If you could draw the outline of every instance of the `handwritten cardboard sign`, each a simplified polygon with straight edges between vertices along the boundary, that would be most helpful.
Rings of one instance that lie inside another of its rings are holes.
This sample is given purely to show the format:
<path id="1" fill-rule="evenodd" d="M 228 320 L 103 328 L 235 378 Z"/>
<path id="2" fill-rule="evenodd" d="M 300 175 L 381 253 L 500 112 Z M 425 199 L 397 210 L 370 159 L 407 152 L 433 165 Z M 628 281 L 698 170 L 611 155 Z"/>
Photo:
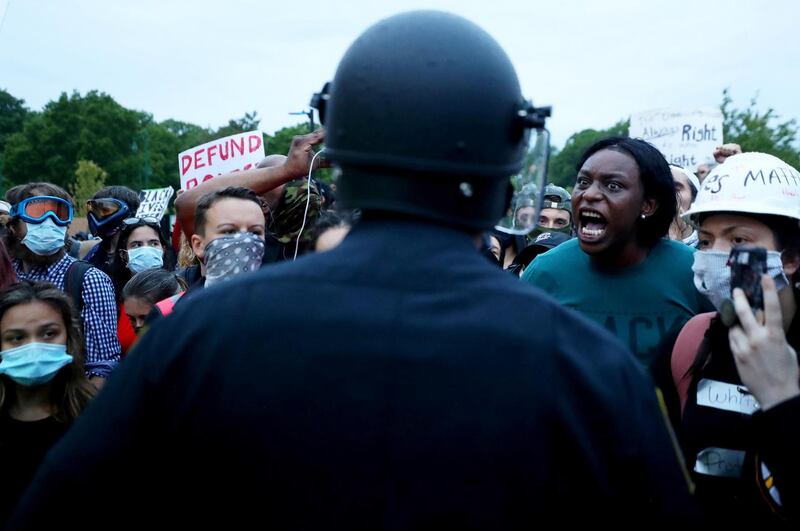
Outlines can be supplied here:
<path id="1" fill-rule="evenodd" d="M 721 111 L 715 107 L 688 111 L 665 109 L 656 110 L 633 114 L 630 122 L 629 137 L 642 139 L 652 144 L 662 153 L 669 163 L 680 166 L 694 172 L 700 164 L 713 162 L 713 152 L 716 147 L 723 144 L 723 117 Z"/>
<path id="2" fill-rule="evenodd" d="M 140 205 L 136 213 L 136 217 L 151 217 L 160 220 L 166 211 L 168 204 L 174 193 L 174 189 L 170 186 L 165 188 L 151 189 L 142 190 L 140 193 Z"/>
<path id="3" fill-rule="evenodd" d="M 180 153 L 178 158 L 181 186 L 182 190 L 188 190 L 197 186 L 201 183 L 223 174 L 254 168 L 259 161 L 264 158 L 265 150 L 262 134 L 258 131 L 254 131 L 229 136 L 200 145 Z"/>

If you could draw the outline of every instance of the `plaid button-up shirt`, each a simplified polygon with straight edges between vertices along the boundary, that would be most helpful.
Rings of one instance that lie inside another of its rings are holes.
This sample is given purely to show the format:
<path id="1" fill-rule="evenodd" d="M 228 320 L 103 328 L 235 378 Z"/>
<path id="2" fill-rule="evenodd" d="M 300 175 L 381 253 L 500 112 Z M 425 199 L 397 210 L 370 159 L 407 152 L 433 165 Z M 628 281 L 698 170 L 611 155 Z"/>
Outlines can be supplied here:
<path id="1" fill-rule="evenodd" d="M 85 367 L 87 374 L 105 377 L 119 364 L 121 348 L 117 336 L 117 309 L 114 289 L 110 278 L 100 270 L 93 267 L 86 272 L 82 287 L 83 308 L 81 313 L 86 351 Z M 75 259 L 65 253 L 61 259 L 47 266 L 35 266 L 25 273 L 20 260 L 13 260 L 14 269 L 19 280 L 38 281 L 47 281 L 64 291 L 67 271 Z"/>

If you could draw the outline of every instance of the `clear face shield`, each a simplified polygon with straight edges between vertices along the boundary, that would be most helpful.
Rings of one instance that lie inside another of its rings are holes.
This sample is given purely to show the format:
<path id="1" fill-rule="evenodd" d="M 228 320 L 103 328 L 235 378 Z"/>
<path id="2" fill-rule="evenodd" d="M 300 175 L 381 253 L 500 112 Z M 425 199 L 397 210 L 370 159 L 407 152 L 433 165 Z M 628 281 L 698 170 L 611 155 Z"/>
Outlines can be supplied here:
<path id="1" fill-rule="evenodd" d="M 548 130 L 544 128 L 544 119 L 550 115 L 550 108 L 534 109 L 542 127 L 535 127 L 531 132 L 522 170 L 516 175 L 512 176 L 513 196 L 506 214 L 498 223 L 495 228 L 499 231 L 515 235 L 527 235 L 536 230 L 543 203 L 550 144 L 550 135 Z"/>

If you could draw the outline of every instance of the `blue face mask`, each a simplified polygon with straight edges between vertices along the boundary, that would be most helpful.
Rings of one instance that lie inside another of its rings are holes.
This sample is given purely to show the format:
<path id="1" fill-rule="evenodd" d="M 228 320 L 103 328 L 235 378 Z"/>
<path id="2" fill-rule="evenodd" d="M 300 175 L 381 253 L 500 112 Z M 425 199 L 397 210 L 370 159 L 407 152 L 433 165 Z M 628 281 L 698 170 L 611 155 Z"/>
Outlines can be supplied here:
<path id="1" fill-rule="evenodd" d="M 0 352 L 0 374 L 4 374 L 20 385 L 28 387 L 42 385 L 53 379 L 60 369 L 73 361 L 73 357 L 66 353 L 66 345 L 34 342 L 15 348 Z"/>
<path id="2" fill-rule="evenodd" d="M 135 274 L 150 269 L 161 268 L 163 265 L 163 250 L 155 247 L 146 246 L 127 250 L 128 260 L 128 268 Z"/>
<path id="3" fill-rule="evenodd" d="M 32 223 L 26 222 L 27 232 L 26 236 L 23 238 L 22 243 L 35 254 L 42 256 L 49 256 L 55 254 L 65 247 L 65 239 L 67 228 L 56 225 L 51 219 L 47 218 L 42 223 Z"/>

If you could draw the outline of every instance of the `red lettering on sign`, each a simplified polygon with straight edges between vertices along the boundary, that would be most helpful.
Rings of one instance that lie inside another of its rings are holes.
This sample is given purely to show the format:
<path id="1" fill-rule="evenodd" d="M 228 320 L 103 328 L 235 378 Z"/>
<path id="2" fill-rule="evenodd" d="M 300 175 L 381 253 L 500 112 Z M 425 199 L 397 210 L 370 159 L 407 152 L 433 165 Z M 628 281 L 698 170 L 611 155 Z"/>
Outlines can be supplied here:
<path id="1" fill-rule="evenodd" d="M 187 179 L 186 188 L 188 190 L 198 186 L 198 182 L 196 178 L 192 178 L 188 180 Z"/>
<path id="2" fill-rule="evenodd" d="M 240 155 L 244 155 L 245 149 L 245 142 L 244 138 L 240 138 L 238 145 L 236 139 L 231 139 L 231 155 L 235 157 L 235 152 L 237 149 L 240 153 Z"/>
<path id="3" fill-rule="evenodd" d="M 246 171 L 252 168 L 254 164 L 250 163 L 243 168 L 244 171 Z"/>
<path id="4" fill-rule="evenodd" d="M 194 154 L 194 163 L 195 169 L 201 168 L 206 166 L 200 159 L 204 149 L 198 149 Z"/>
<path id="5" fill-rule="evenodd" d="M 214 178 L 214 176 L 210 174 L 206 174 L 203 178 L 202 182 L 205 182 Z"/>
<path id="6" fill-rule="evenodd" d="M 187 155 L 183 155 L 181 159 L 181 175 L 185 175 L 191 166 L 192 164 L 192 160 L 191 156 Z"/>
<path id="7" fill-rule="evenodd" d="M 258 150 L 261 146 L 262 140 L 260 135 L 252 135 L 248 137 L 249 148 L 249 152 L 252 153 Z"/>
<path id="8" fill-rule="evenodd" d="M 219 145 L 220 157 L 223 160 L 227 160 L 229 157 L 230 151 L 230 147 L 228 142 L 227 141 L 224 143 Z"/>
<path id="9" fill-rule="evenodd" d="M 208 165 L 210 166 L 214 163 L 212 162 L 213 154 L 217 152 L 218 147 L 217 145 L 211 145 L 207 150 L 207 157 Z"/>

